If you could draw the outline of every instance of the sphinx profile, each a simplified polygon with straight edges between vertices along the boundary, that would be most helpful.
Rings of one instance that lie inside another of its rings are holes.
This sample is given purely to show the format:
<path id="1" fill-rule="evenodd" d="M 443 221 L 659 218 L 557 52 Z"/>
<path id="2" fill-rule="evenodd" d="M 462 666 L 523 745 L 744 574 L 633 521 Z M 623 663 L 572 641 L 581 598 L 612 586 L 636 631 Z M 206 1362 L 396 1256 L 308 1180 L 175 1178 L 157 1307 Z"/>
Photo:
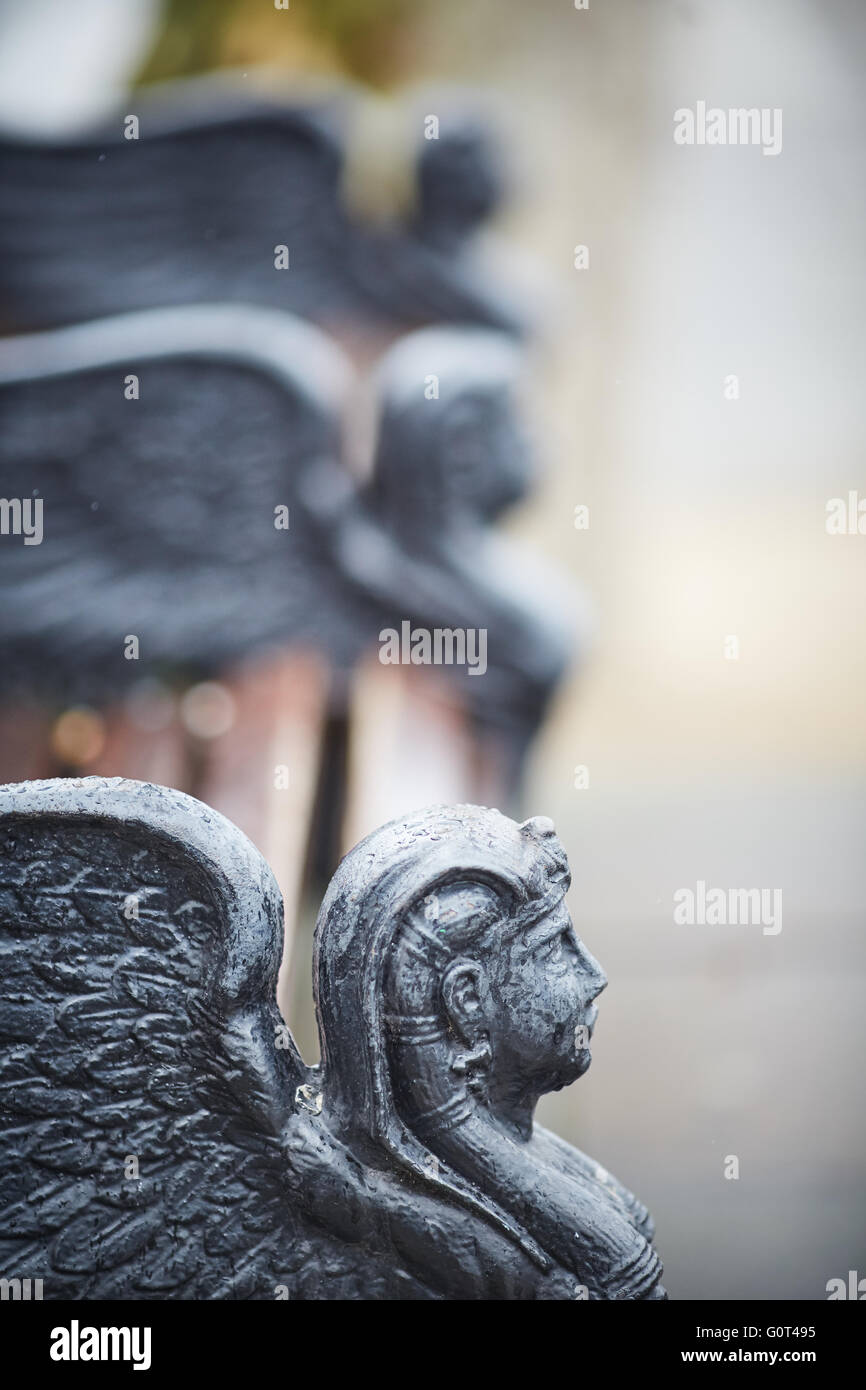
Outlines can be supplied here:
<path id="1" fill-rule="evenodd" d="M 180 793 L 135 782 L 89 778 L 0 788 L 0 945 L 7 965 L 0 1014 L 0 1277 L 43 1279 L 44 1298 L 444 1299 L 656 1299 L 665 1297 L 650 1217 L 640 1203 L 595 1162 L 532 1122 L 537 1098 L 584 1073 L 604 974 L 576 936 L 565 902 L 568 865 L 550 822 L 538 817 L 519 825 L 490 809 L 467 806 L 433 808 L 379 829 L 354 848 L 338 867 L 321 908 L 316 931 L 314 983 L 322 1053 L 318 1067 L 305 1066 L 275 1005 L 275 984 L 282 937 L 280 895 L 265 863 L 245 838 L 218 814 Z"/>

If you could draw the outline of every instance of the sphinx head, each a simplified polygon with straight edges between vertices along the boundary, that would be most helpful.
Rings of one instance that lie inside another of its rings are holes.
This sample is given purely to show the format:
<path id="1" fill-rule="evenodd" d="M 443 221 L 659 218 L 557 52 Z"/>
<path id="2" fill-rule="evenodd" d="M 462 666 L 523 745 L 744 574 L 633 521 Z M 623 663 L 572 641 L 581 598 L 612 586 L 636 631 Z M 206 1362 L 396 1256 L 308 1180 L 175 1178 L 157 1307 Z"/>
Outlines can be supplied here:
<path id="1" fill-rule="evenodd" d="M 407 1126 L 424 1144 L 439 1129 L 451 1129 L 476 1110 L 532 1106 L 539 1095 L 575 1081 L 588 1067 L 596 998 L 607 980 L 576 936 L 564 897 L 570 881 L 565 855 L 549 821 L 537 817 L 520 825 L 485 807 L 438 807 L 382 828 L 357 846 L 340 866 L 323 905 L 317 929 L 316 970 L 325 1093 L 343 1123 L 387 1144 Z"/>
<path id="2" fill-rule="evenodd" d="M 421 329 L 398 341 L 386 354 L 378 370 L 379 419 L 378 440 L 369 492 L 376 509 L 403 532 L 418 532 L 420 539 L 448 535 L 455 525 L 488 523 L 525 496 L 530 484 L 532 468 L 529 447 L 518 404 L 522 362 L 520 350 L 505 336 L 483 329 Z"/>
<path id="3" fill-rule="evenodd" d="M 469 881 L 449 884 L 431 893 L 404 917 L 386 972 L 385 987 L 392 1078 L 398 1090 L 398 1107 L 415 1125 L 435 1124 L 444 1094 L 477 1099 L 496 1115 L 533 1106 L 540 1095 L 566 1086 L 583 1074 L 591 1062 L 590 1043 L 596 1015 L 595 999 L 606 983 L 602 971 L 577 937 L 564 897 L 539 904 L 540 916 L 512 921 L 510 896 L 489 885 Z"/>
<path id="4" fill-rule="evenodd" d="M 415 222 L 417 233 L 425 240 L 447 252 L 457 251 L 463 243 L 497 211 L 504 197 L 506 182 L 502 154 L 483 115 L 464 106 L 462 110 L 450 110 L 433 140 L 420 140 L 417 157 L 418 204 Z"/>

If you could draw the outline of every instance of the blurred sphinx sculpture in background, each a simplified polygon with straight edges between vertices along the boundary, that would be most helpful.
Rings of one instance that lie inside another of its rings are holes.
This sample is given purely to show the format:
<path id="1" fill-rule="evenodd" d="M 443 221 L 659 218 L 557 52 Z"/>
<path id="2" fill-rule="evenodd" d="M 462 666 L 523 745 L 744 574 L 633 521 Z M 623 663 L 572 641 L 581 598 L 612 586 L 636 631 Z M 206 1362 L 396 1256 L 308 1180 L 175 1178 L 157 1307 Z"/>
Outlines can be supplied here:
<path id="1" fill-rule="evenodd" d="M 504 186 L 491 133 L 465 103 L 443 96 L 436 139 L 424 139 L 423 118 L 407 113 L 414 126 L 415 198 L 405 217 L 377 223 L 359 218 L 343 196 L 348 150 L 363 98 L 350 85 L 339 86 L 325 97 L 289 100 L 224 74 L 137 89 L 113 119 L 63 139 L 0 133 L 0 195 L 5 210 L 0 231 L 0 328 L 24 332 L 129 310 L 230 301 L 280 308 L 314 320 L 338 336 L 401 331 L 429 322 L 458 322 L 523 333 L 525 312 L 470 254 L 474 234 L 499 204 Z"/>
<path id="2" fill-rule="evenodd" d="M 569 870 L 550 822 L 538 818 L 518 825 L 493 811 L 467 806 L 433 808 L 377 830 L 345 857 L 328 890 L 317 925 L 314 989 L 321 1037 L 321 1066 L 305 1066 L 275 1005 L 274 986 L 281 945 L 281 899 L 264 861 L 229 822 L 181 793 L 128 781 L 92 778 L 16 785 L 0 789 L 0 935 L 10 987 L 0 1007 L 0 1190 L 3 1194 L 0 1274 L 41 1278 L 49 1298 L 663 1299 L 651 1219 L 634 1197 L 590 1159 L 532 1123 L 535 1101 L 584 1073 L 604 974 L 577 938 L 564 902 Z"/>
<path id="3" fill-rule="evenodd" d="M 348 673 L 364 654 L 377 652 L 380 632 L 407 622 L 430 630 L 484 629 L 487 653 L 484 680 L 467 679 L 467 670 L 447 665 L 477 721 L 502 739 L 512 782 L 569 656 L 577 621 L 574 600 L 554 576 L 491 530 L 500 513 L 527 493 L 531 472 L 517 401 L 522 362 L 518 349 L 502 335 L 467 329 L 426 329 L 398 341 L 386 356 L 377 381 L 381 413 L 372 475 L 361 485 L 344 464 L 341 434 L 355 429 L 352 369 L 341 351 L 313 326 L 284 313 L 233 305 L 202 305 L 132 314 L 0 342 L 0 493 L 7 498 L 40 498 L 44 533 L 38 547 L 9 537 L 0 551 L 0 570 L 7 599 L 0 621 L 4 660 L 0 684 L 6 700 L 82 701 L 102 706 L 147 676 L 175 682 L 211 676 L 258 651 L 294 645 L 320 652 L 334 671 Z M 124 659 L 129 635 L 137 641 L 135 660 Z M 424 393 L 431 372 L 438 382 L 435 399 Z"/>
<path id="4" fill-rule="evenodd" d="M 398 631 L 406 618 L 426 629 L 484 630 L 488 665 L 482 681 L 469 678 L 469 668 L 445 667 L 445 673 L 461 681 L 461 694 L 480 725 L 497 730 L 509 751 L 511 782 L 572 656 L 583 652 L 589 629 L 585 600 L 555 569 L 494 528 L 503 515 L 530 495 L 536 466 L 520 407 L 525 365 L 522 351 L 502 335 L 471 329 L 429 328 L 399 339 L 378 365 L 372 395 L 379 405 L 371 472 L 358 497 L 344 493 L 344 505 L 323 508 L 323 529 L 332 539 L 335 561 L 362 591 L 374 597 L 386 628 Z M 318 492 L 330 502 L 340 491 L 324 484 Z"/>

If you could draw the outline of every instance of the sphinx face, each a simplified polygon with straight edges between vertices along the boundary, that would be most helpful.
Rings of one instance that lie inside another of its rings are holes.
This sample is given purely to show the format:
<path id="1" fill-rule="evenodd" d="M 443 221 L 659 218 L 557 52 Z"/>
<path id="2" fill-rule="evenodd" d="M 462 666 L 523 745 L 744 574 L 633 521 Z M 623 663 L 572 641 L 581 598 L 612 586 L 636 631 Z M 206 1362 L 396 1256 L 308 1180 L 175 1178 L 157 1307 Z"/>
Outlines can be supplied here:
<path id="1" fill-rule="evenodd" d="M 570 1084 L 587 1070 L 591 1060 L 590 1041 L 597 1013 L 594 1001 L 608 983 L 602 969 L 577 936 L 564 899 L 548 915 L 504 945 L 497 958 L 489 982 L 491 1001 L 491 1040 L 494 1068 L 504 1089 L 537 1096 Z"/>
<path id="2" fill-rule="evenodd" d="M 421 207 L 419 230 L 422 236 L 444 247 L 454 246 L 492 215 L 502 198 L 504 181 L 497 150 L 492 145 L 488 133 L 480 123 L 466 121 L 452 126 L 449 132 L 441 132 L 437 139 L 421 141 L 418 178 Z"/>
<path id="3" fill-rule="evenodd" d="M 453 505 L 484 519 L 493 519 L 522 499 L 528 489 L 532 473 L 531 452 L 527 436 L 507 387 L 475 392 L 467 392 L 452 405 L 443 424 L 439 445 L 439 459 L 443 474 L 440 485 L 451 497 Z"/>

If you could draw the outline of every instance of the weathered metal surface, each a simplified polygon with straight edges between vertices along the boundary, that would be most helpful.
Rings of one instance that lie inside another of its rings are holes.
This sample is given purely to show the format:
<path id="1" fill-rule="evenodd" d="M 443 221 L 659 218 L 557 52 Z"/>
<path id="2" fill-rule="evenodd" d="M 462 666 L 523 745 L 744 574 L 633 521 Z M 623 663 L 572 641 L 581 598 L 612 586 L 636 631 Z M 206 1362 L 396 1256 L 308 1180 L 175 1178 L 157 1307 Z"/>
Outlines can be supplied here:
<path id="1" fill-rule="evenodd" d="M 264 861 L 232 824 L 189 797 L 147 784 L 95 778 L 26 784 L 0 789 L 0 928 L 6 981 L 0 1013 L 0 1274 L 44 1281 L 43 1298 L 635 1299 L 664 1297 L 650 1218 L 641 1204 L 594 1161 L 532 1123 L 537 1097 L 576 1080 L 588 1067 L 602 970 L 576 936 L 564 901 L 569 869 L 550 822 L 539 818 L 517 825 L 497 812 L 470 806 L 433 808 L 374 832 L 344 859 L 319 913 L 314 970 L 322 1066 L 306 1067 L 273 1001 L 282 935 L 280 894 Z"/>

